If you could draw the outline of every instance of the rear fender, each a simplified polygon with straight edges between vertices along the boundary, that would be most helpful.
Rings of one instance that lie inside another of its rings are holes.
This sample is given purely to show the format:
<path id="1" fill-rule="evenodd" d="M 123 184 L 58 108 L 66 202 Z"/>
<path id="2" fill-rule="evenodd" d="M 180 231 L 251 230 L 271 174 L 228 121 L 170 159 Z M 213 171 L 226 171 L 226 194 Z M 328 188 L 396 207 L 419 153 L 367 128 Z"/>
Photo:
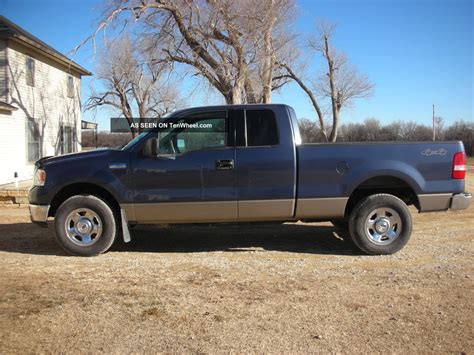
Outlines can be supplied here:
<path id="1" fill-rule="evenodd" d="M 356 188 L 369 179 L 381 176 L 388 176 L 397 178 L 405 182 L 413 189 L 416 194 L 422 193 L 425 183 L 423 176 L 413 167 L 403 162 L 399 161 L 388 160 L 386 161 L 377 161 L 364 164 L 353 169 L 345 176 L 342 182 L 344 196 L 350 196 Z"/>

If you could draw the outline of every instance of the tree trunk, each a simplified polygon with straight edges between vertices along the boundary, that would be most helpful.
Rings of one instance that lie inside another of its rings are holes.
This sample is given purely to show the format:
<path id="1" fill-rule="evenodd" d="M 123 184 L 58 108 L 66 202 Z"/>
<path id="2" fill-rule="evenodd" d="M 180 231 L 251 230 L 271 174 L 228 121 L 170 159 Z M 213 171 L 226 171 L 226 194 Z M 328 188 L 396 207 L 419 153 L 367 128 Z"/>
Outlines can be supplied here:
<path id="1" fill-rule="evenodd" d="M 141 134 L 142 130 L 143 132 L 142 123 L 145 123 L 145 118 L 146 114 L 145 103 L 142 101 L 138 101 L 137 99 L 138 103 L 139 122 L 139 131 Z"/>
<path id="2" fill-rule="evenodd" d="M 245 77 L 238 77 L 236 80 L 231 92 L 232 100 L 232 104 L 242 104 L 242 96 L 244 85 L 243 85 Z"/>
<path id="3" fill-rule="evenodd" d="M 333 124 L 331 132 L 329 139 L 330 142 L 336 142 L 337 136 L 338 127 L 339 123 L 339 110 L 337 109 L 334 111 L 333 109 Z"/>
<path id="4" fill-rule="evenodd" d="M 247 77 L 246 76 L 245 83 L 245 87 L 246 103 L 251 104 L 257 103 L 256 100 L 255 93 L 251 82 L 249 78 Z"/>
<path id="5" fill-rule="evenodd" d="M 271 18 L 268 26 L 265 31 L 264 36 L 264 51 L 263 74 L 263 80 L 262 103 L 271 103 L 272 95 L 272 88 L 273 70 L 275 61 L 275 57 L 272 44 L 272 33 L 276 17 Z M 274 1 L 272 0 L 270 7 L 272 9 Z M 272 14 L 269 15 L 272 16 Z"/>
<path id="6" fill-rule="evenodd" d="M 335 81 L 334 74 L 334 69 L 335 71 L 332 55 L 330 51 L 329 44 L 329 36 L 325 34 L 324 39 L 324 55 L 327 61 L 328 67 L 328 75 L 330 87 L 333 122 L 331 133 L 329 139 L 330 142 L 335 142 L 337 137 L 337 132 L 339 120 L 338 97 Z"/>
<path id="7" fill-rule="evenodd" d="M 325 126 L 323 113 L 315 97 L 312 92 L 303 82 L 293 71 L 288 65 L 280 63 L 280 65 L 288 71 L 288 76 L 296 82 L 300 87 L 308 96 L 317 114 L 320 125 L 320 129 L 325 141 L 329 141 L 328 140 L 327 134 Z"/>

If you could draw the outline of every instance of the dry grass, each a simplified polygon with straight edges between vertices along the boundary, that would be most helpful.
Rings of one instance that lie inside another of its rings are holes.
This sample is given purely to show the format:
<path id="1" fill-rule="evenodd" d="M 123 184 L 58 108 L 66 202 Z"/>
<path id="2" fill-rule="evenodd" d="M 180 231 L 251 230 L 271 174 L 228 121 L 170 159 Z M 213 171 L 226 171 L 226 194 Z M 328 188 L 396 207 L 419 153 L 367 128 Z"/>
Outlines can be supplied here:
<path id="1" fill-rule="evenodd" d="M 31 225 L 25 209 L 0 209 L 0 352 L 207 352 L 296 352 L 319 351 L 352 352 L 474 352 L 473 273 L 474 206 L 467 211 L 414 214 L 414 233 L 408 246 L 400 253 L 390 256 L 372 257 L 361 255 L 348 243 L 339 238 L 340 232 L 327 223 L 271 225 L 176 227 L 165 230 L 150 227 L 138 229 L 130 245 L 118 244 L 110 253 L 94 258 L 65 257 L 53 241 L 52 229 L 47 230 Z M 465 189 L 474 191 L 474 179 L 470 178 Z"/>

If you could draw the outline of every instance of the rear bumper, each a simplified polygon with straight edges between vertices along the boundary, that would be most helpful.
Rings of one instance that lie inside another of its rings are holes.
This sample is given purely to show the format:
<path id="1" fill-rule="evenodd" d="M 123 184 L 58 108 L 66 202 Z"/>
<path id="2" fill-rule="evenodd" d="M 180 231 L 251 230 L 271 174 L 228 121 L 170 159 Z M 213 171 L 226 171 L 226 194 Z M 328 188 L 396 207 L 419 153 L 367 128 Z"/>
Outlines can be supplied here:
<path id="1" fill-rule="evenodd" d="M 447 209 L 456 210 L 460 210 L 468 208 L 471 200 L 471 194 L 467 192 L 455 194 L 450 193 L 430 194 L 418 195 L 418 198 L 420 206 L 420 212 L 440 211 L 449 210 Z"/>
<path id="2" fill-rule="evenodd" d="M 463 192 L 465 193 L 456 194 L 452 196 L 450 208 L 452 210 L 461 210 L 466 209 L 469 207 L 472 196 L 472 194 L 467 192 Z"/>
<path id="3" fill-rule="evenodd" d="M 44 226 L 47 224 L 48 214 L 50 206 L 51 205 L 36 205 L 30 204 L 29 206 L 30 218 L 32 222 L 40 225 Z"/>

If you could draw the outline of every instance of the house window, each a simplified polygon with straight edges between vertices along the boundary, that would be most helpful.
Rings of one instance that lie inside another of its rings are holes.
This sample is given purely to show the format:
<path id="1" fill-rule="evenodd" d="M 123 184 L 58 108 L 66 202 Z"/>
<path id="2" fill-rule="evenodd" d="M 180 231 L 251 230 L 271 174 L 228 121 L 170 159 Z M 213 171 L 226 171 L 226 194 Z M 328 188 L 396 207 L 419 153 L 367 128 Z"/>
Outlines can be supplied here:
<path id="1" fill-rule="evenodd" d="M 70 74 L 67 79 L 67 96 L 71 98 L 74 97 L 74 81 L 72 76 Z"/>
<path id="2" fill-rule="evenodd" d="M 27 57 L 26 60 L 26 79 L 27 85 L 34 86 L 35 84 L 35 62 L 33 58 L 29 57 Z"/>
<path id="3" fill-rule="evenodd" d="M 40 137 L 38 124 L 32 119 L 27 120 L 27 158 L 29 163 L 33 163 L 40 158 Z"/>
<path id="4" fill-rule="evenodd" d="M 60 138 L 61 154 L 65 154 L 72 153 L 73 151 L 73 131 L 71 126 L 61 126 L 60 129 Z"/>

